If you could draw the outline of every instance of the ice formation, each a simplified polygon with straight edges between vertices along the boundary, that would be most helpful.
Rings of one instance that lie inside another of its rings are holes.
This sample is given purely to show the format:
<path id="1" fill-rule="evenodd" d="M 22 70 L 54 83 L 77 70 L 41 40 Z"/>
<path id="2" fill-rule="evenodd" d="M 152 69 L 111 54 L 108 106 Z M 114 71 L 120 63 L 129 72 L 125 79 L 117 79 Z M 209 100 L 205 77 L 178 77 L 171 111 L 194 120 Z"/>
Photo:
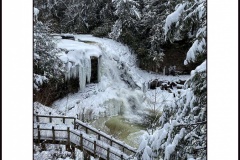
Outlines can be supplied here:
<path id="1" fill-rule="evenodd" d="M 84 90 L 85 89 L 86 83 L 90 83 L 91 77 L 91 69 L 92 71 L 91 64 L 91 57 L 97 57 L 98 59 L 98 81 L 100 81 L 101 55 L 102 54 L 100 49 L 96 46 L 87 44 L 81 42 L 77 42 L 70 40 L 61 40 L 65 42 L 58 44 L 59 49 L 60 48 L 70 50 L 68 53 L 61 53 L 60 52 L 59 57 L 65 64 L 65 80 L 67 81 L 71 79 L 72 78 L 79 78 L 79 82 L 80 90 Z"/>

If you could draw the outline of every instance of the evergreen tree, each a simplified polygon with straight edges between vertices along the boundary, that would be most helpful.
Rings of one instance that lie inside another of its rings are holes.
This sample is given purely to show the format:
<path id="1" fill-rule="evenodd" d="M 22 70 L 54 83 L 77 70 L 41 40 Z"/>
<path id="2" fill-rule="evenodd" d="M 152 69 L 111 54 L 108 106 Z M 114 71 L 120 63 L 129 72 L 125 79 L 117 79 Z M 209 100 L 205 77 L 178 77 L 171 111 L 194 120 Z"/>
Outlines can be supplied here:
<path id="1" fill-rule="evenodd" d="M 141 17 L 140 13 L 138 9 L 139 5 L 136 1 L 132 0 L 113 0 L 113 4 L 115 8 L 114 14 L 115 14 L 118 18 L 112 28 L 112 32 L 108 35 L 112 38 L 116 40 L 117 40 L 122 33 L 122 30 L 127 27 L 133 27 L 134 29 L 134 24 L 136 24 L 136 21 L 141 18 Z"/>
<path id="2" fill-rule="evenodd" d="M 183 2 L 177 5 L 174 12 L 168 15 L 165 22 L 164 29 L 165 33 L 164 33 L 166 42 L 168 39 L 171 43 L 172 42 L 185 39 L 189 39 L 191 41 L 192 45 L 192 46 L 187 53 L 186 59 L 184 63 L 186 65 L 192 62 L 194 62 L 198 64 L 198 65 L 206 59 L 206 0 L 199 0 L 197 1 L 189 1 Z"/>
<path id="3" fill-rule="evenodd" d="M 178 96 L 173 104 L 165 107 L 162 115 L 159 120 L 160 124 L 159 128 L 151 135 L 146 136 L 146 139 L 142 141 L 138 150 L 140 157 L 144 160 L 149 160 L 153 158 L 164 158 L 164 160 L 182 159 L 186 159 L 190 158 L 195 159 L 202 160 L 206 159 L 207 127 L 207 115 L 206 117 L 207 107 L 206 109 L 207 101 L 206 70 L 206 61 L 205 61 L 192 72 L 191 77 L 185 84 L 185 90 L 182 90 L 182 93 Z"/>
<path id="4" fill-rule="evenodd" d="M 177 4 L 174 11 L 166 17 L 164 27 L 165 40 L 172 42 L 187 38 L 192 40 L 192 45 L 187 53 L 185 64 L 186 65 L 193 62 L 200 64 L 196 69 L 192 71 L 190 79 L 185 83 L 185 87 L 178 96 L 176 96 L 175 101 L 171 105 L 165 106 L 162 115 L 159 120 L 160 125 L 152 135 L 146 135 L 139 147 L 138 152 L 140 156 L 143 160 L 149 160 L 153 158 L 163 158 L 164 160 L 181 159 L 193 159 L 202 160 L 207 159 L 206 151 L 207 131 L 207 118 L 206 114 L 207 110 L 207 100 L 206 67 L 206 41 L 205 43 L 206 35 L 206 0 L 200 0 L 198 1 L 188 1 Z"/>
<path id="5" fill-rule="evenodd" d="M 51 101 L 50 95 L 53 95 L 57 97 L 55 92 L 59 89 L 60 84 L 64 84 L 64 71 L 62 61 L 58 58 L 57 54 L 60 50 L 55 47 L 55 44 L 52 38 L 48 32 L 49 28 L 40 21 L 34 21 L 34 27 L 33 48 L 33 70 L 34 100 L 38 100 L 43 102 L 48 100 L 44 99 L 47 98 Z M 49 95 L 44 95 L 47 93 Z M 56 94 L 60 94 L 62 93 L 58 93 Z M 41 97 L 40 99 L 38 98 Z"/>
<path id="6" fill-rule="evenodd" d="M 60 51 L 59 50 L 55 48 L 55 44 L 52 39 L 50 35 L 48 33 L 48 28 L 42 22 L 38 21 L 34 26 L 34 45 L 33 43 L 34 51 L 34 64 L 33 62 L 34 74 L 45 76 L 47 79 L 52 78 L 58 78 L 57 76 L 61 75 L 62 71 L 61 68 L 62 62 L 58 58 L 56 54 Z"/>

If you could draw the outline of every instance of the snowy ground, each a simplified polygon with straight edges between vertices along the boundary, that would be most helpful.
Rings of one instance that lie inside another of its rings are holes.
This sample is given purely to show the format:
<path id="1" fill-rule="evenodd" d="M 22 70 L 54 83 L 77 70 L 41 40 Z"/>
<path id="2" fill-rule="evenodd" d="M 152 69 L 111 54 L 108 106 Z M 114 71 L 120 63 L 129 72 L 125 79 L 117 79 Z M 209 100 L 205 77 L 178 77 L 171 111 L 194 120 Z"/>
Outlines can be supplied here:
<path id="1" fill-rule="evenodd" d="M 52 115 L 63 114 L 69 116 L 84 115 L 85 120 L 91 120 L 98 119 L 99 117 L 119 115 L 120 114 L 131 122 L 141 122 L 143 117 L 139 116 L 145 113 L 147 109 L 153 109 L 155 103 L 155 108 L 162 112 L 163 105 L 171 105 L 174 99 L 173 94 L 159 89 L 155 90 L 144 90 L 144 86 L 148 82 L 155 79 L 172 81 L 189 79 L 190 75 L 174 76 L 168 76 L 146 72 L 140 69 L 136 65 L 136 56 L 131 52 L 127 46 L 110 39 L 94 37 L 90 35 L 74 35 L 75 39 L 76 40 L 58 39 L 58 47 L 69 51 L 68 54 L 60 53 L 59 55 L 66 64 L 66 68 L 69 72 L 67 76 L 69 78 L 73 76 L 77 76 L 78 71 L 85 74 L 79 74 L 80 79 L 85 76 L 89 79 L 91 75 L 90 71 L 89 58 L 91 56 L 101 57 L 101 61 L 99 63 L 99 83 L 86 84 L 81 82 L 82 89 L 78 93 L 70 94 L 64 98 L 58 100 L 53 103 L 52 108 L 42 107 L 36 104 L 34 110 L 42 114 L 47 114 L 52 111 Z M 174 92 L 178 91 L 176 88 Z"/>
<path id="2" fill-rule="evenodd" d="M 83 154 L 84 153 L 77 149 L 75 149 L 75 158 L 73 158 L 73 154 L 70 152 L 66 151 L 65 145 L 47 144 L 45 144 L 44 149 L 42 146 L 34 145 L 34 160 L 68 160 L 84 160 Z M 98 160 L 98 158 L 95 158 L 91 156 L 90 159 L 91 160 Z"/>

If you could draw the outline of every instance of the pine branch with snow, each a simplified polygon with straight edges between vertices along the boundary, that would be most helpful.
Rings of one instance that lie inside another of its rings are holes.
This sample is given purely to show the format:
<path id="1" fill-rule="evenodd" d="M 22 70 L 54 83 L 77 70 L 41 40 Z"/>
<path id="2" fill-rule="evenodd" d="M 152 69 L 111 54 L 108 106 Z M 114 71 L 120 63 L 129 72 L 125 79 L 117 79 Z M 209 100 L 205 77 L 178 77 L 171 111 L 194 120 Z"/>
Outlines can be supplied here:
<path id="1" fill-rule="evenodd" d="M 185 90 L 182 90 L 181 96 L 178 99 L 177 97 L 175 102 L 170 105 L 165 107 L 162 115 L 159 120 L 161 125 L 152 135 L 148 135 L 146 149 L 147 145 L 150 149 L 151 147 L 152 152 L 142 152 L 142 159 L 149 159 L 145 157 L 153 157 L 164 158 L 165 160 L 194 158 L 195 159 L 206 159 L 206 142 L 207 138 L 206 131 L 207 120 L 206 113 L 206 92 L 207 94 L 206 85 L 206 62 L 204 62 L 192 72 L 191 77 L 185 84 Z M 147 153 L 151 153 L 146 156 Z"/>

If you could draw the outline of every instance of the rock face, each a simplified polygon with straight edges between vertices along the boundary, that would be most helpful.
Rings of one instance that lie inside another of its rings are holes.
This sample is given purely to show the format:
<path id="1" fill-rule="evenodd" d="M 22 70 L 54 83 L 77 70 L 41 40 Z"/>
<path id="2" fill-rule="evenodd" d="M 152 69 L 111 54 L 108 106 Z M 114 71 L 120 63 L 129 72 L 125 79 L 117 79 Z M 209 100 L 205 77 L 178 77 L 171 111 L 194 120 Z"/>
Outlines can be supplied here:
<path id="1" fill-rule="evenodd" d="M 172 66 L 176 66 L 175 71 L 179 71 L 181 72 L 184 70 L 192 70 L 194 66 L 185 66 L 183 63 L 186 57 L 186 54 L 190 47 L 191 47 L 191 43 L 190 43 L 186 40 L 180 40 L 182 41 L 177 41 L 172 43 L 168 42 L 168 43 L 162 45 L 163 50 L 165 55 L 162 63 L 162 67 L 166 66 L 166 69 Z M 170 72 L 172 71 L 169 71 L 169 74 L 171 74 Z M 175 73 L 171 73 L 173 74 L 175 74 Z"/>
<path id="2" fill-rule="evenodd" d="M 71 35 L 61 35 L 62 39 L 68 39 L 75 40 L 75 37 Z"/>

